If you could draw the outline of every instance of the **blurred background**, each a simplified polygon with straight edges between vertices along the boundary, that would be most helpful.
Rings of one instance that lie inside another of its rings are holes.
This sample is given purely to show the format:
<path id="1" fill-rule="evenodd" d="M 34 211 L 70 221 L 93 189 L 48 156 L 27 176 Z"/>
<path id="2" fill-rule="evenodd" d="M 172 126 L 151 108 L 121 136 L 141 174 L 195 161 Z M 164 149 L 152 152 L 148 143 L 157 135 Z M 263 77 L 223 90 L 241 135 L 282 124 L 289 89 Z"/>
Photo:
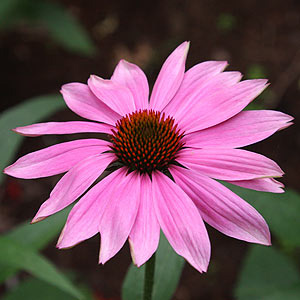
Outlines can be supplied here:
<path id="1" fill-rule="evenodd" d="M 229 64 L 228 70 L 242 71 L 244 78 L 268 78 L 272 85 L 252 104 L 251 109 L 274 109 L 290 114 L 295 118 L 295 124 L 286 130 L 277 133 L 269 139 L 247 148 L 268 156 L 278 162 L 287 174 L 281 179 L 288 189 L 288 193 L 274 196 L 261 193 L 266 199 L 260 199 L 257 193 L 249 193 L 244 197 L 266 217 L 272 231 L 274 248 L 268 252 L 261 248 L 252 248 L 246 243 L 224 236 L 212 228 L 208 228 L 212 245 L 212 260 L 207 274 L 200 274 L 186 263 L 173 299 L 181 300 L 212 299 L 284 299 L 300 299 L 299 253 L 300 219 L 299 174 L 300 162 L 300 137 L 298 120 L 300 112 L 300 2 L 289 0 L 258 1 L 252 0 L 236 1 L 198 0 L 182 1 L 178 0 L 142 1 L 26 0 L 0 0 L 1 117 L 1 168 L 5 167 L 19 156 L 62 141 L 73 140 L 74 136 L 27 138 L 16 137 L 6 129 L 41 121 L 55 121 L 80 120 L 76 115 L 66 109 L 59 95 L 61 85 L 71 82 L 86 82 L 91 73 L 109 79 L 115 66 L 121 58 L 137 64 L 143 69 L 152 85 L 166 57 L 181 41 L 190 40 L 191 46 L 187 61 L 188 68 L 199 62 L 207 60 L 227 60 Z M 98 266 L 99 237 L 95 237 L 69 250 L 60 251 L 55 248 L 55 238 L 63 223 L 60 219 L 57 230 L 40 248 L 42 255 L 46 257 L 73 280 L 88 289 L 94 299 L 120 299 L 122 282 L 131 261 L 128 245 L 104 266 Z M 41 203 L 45 201 L 59 177 L 54 177 L 28 181 L 2 176 L 0 195 L 0 234 L 5 235 L 18 225 L 34 216 Z M 27 272 L 22 271 L 9 276 L 2 276 L 0 290 L 1 299 L 47 299 L 33 296 L 18 298 L 17 290 L 27 282 L 35 291 L 51 289 L 29 276 Z M 65 296 L 52 296 L 48 299 L 70 299 Z M 274 257 L 266 267 L 262 266 L 270 256 Z M 34 231 L 36 225 L 32 225 L 29 230 Z"/>

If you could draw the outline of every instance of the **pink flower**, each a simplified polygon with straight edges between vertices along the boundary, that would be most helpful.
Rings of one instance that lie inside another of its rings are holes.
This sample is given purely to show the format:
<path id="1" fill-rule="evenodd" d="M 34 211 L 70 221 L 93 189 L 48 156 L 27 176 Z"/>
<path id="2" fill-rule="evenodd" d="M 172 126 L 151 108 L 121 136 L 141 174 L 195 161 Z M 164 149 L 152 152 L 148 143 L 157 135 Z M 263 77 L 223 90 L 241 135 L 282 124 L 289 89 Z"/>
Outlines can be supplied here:
<path id="1" fill-rule="evenodd" d="M 157 249 L 161 229 L 176 252 L 183 257 L 200 272 L 207 270 L 210 257 L 210 244 L 204 221 L 228 236 L 254 243 L 270 245 L 270 234 L 267 224 L 260 214 L 245 201 L 215 180 L 223 180 L 239 186 L 261 191 L 281 193 L 283 185 L 272 178 L 282 177 L 283 172 L 275 162 L 262 155 L 237 148 L 258 142 L 291 124 L 292 117 L 280 112 L 267 110 L 253 111 L 241 111 L 267 87 L 267 80 L 241 80 L 242 75 L 238 72 L 223 72 L 227 62 L 209 61 L 198 64 L 185 72 L 185 63 L 190 43 L 184 42 L 172 52 L 163 65 L 148 102 L 149 89 L 146 76 L 138 66 L 121 60 L 109 81 L 93 75 L 89 78 L 88 84 L 72 83 L 63 86 L 61 92 L 68 107 L 80 116 L 97 122 L 55 122 L 35 124 L 14 129 L 17 133 L 28 136 L 36 136 L 48 134 L 69 134 L 83 132 L 108 133 L 109 141 L 98 139 L 83 139 L 62 143 L 25 155 L 5 169 L 5 173 L 15 177 L 29 179 L 50 176 L 66 172 L 54 188 L 49 197 L 41 206 L 32 222 L 37 222 L 61 210 L 82 196 L 70 213 L 57 244 L 57 248 L 68 248 L 99 233 L 101 237 L 100 263 L 105 263 L 119 251 L 128 238 L 133 259 L 137 266 L 144 264 Z M 108 166 L 111 171 L 109 175 L 89 189 Z"/>

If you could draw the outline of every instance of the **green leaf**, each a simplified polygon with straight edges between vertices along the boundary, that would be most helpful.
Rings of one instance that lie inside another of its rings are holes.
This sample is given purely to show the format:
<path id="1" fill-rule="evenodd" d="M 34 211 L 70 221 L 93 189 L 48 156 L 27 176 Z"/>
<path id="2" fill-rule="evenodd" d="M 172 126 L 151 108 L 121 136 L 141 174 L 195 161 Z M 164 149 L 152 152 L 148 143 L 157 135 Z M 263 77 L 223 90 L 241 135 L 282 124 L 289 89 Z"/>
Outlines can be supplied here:
<path id="1" fill-rule="evenodd" d="M 266 72 L 266 71 L 263 65 L 257 64 L 253 64 L 249 66 L 246 72 L 245 78 L 246 77 L 248 79 L 254 79 L 265 78 L 267 77 Z"/>
<path id="2" fill-rule="evenodd" d="M 144 265 L 139 268 L 133 265 L 130 265 L 122 287 L 122 299 L 125 300 L 135 300 L 142 299 L 143 297 L 143 290 L 145 274 L 145 265 Z M 153 300 L 155 300 L 154 297 Z"/>
<path id="3" fill-rule="evenodd" d="M 95 53 L 95 48 L 93 43 L 87 33 L 84 29 L 73 16 L 63 7 L 57 3 L 54 3 L 45 1 L 41 1 L 37 3 L 33 0 L 36 12 L 36 16 L 37 20 L 46 26 L 50 34 L 54 40 L 68 50 L 81 54 L 87 55 L 91 55 Z"/>
<path id="4" fill-rule="evenodd" d="M 8 291 L 6 293 L 0 300 L 18 300 L 22 299 L 39 300 L 41 299 L 41 295 L 43 295 L 42 300 L 73 300 L 77 299 L 52 285 L 50 285 L 43 281 L 41 281 L 35 278 L 30 278 L 20 283 L 15 287 Z M 94 299 L 89 289 L 85 286 L 80 287 L 80 289 L 84 295 L 84 300 L 90 300 Z"/>
<path id="5" fill-rule="evenodd" d="M 261 99 L 255 99 L 255 100 L 248 104 L 247 107 L 246 106 L 244 110 L 260 110 L 265 109 L 263 102 L 262 103 Z"/>
<path id="6" fill-rule="evenodd" d="M 285 193 L 279 194 L 260 192 L 242 188 L 236 186 L 225 184 L 227 186 L 234 192 L 250 203 L 252 205 L 263 215 L 270 227 L 272 234 L 273 232 L 280 241 L 282 245 L 288 248 L 300 246 L 300 220 L 299 216 L 300 206 L 300 194 L 288 188 Z"/>
<path id="7" fill-rule="evenodd" d="M 5 29 L 10 26 L 15 22 L 16 18 L 18 18 L 19 10 L 20 5 L 23 0 L 1 0 L 0 3 L 0 26 L 1 30 L 3 28 Z"/>
<path id="8" fill-rule="evenodd" d="M 182 271 L 185 261 L 182 257 L 178 255 L 170 245 L 167 240 L 163 234 L 161 234 L 160 243 L 156 259 L 154 284 L 153 295 L 153 300 L 166 300 L 171 298 L 177 287 Z"/>
<path id="9" fill-rule="evenodd" d="M 23 269 L 31 274 L 44 281 L 50 283 L 71 295 L 79 299 L 82 299 L 82 296 L 79 290 L 61 273 L 56 269 L 54 265 L 45 258 L 28 247 L 17 242 L 7 237 L 0 237 L 0 263 L 4 265 L 10 265 L 14 267 Z"/>
<path id="10" fill-rule="evenodd" d="M 256 246 L 252 246 L 246 257 L 235 291 L 236 298 L 241 300 L 264 299 L 287 299 L 285 300 L 294 299 L 293 297 L 284 297 L 290 294 L 292 290 L 298 293 L 298 299 L 300 299 L 299 289 L 300 277 L 297 269 L 289 259 L 289 258 L 277 251 L 274 247 Z M 277 298 L 280 294 L 285 296 L 281 298 Z"/>
<path id="11" fill-rule="evenodd" d="M 283 289 L 279 291 L 273 291 L 275 292 L 265 297 L 264 296 L 262 300 L 299 300 L 300 298 L 300 283 L 298 283 L 298 284 L 290 286 L 290 287 Z"/>
<path id="12" fill-rule="evenodd" d="M 167 300 L 171 298 L 176 289 L 184 264 L 184 259 L 175 253 L 173 249 L 169 244 L 165 236 L 161 233 L 159 246 L 156 255 L 155 270 L 153 292 L 153 300 Z M 138 300 L 142 299 L 145 273 L 145 265 L 139 268 L 131 265 L 124 281 L 122 289 L 122 300 Z"/>
<path id="13" fill-rule="evenodd" d="M 41 299 L 41 294 L 43 300 L 72 300 L 77 299 L 72 296 L 55 287 L 37 279 L 32 278 L 19 284 L 13 289 L 7 292 L 0 300 L 18 300 L 22 299 L 39 300 Z"/>
<path id="14" fill-rule="evenodd" d="M 96 49 L 93 43 L 85 29 L 81 25 L 74 16 L 70 13 L 62 6 L 60 4 L 47 1 L 25 0 L 0 0 L 0 28 L 5 29 L 15 25 L 21 21 L 25 22 L 33 26 L 39 26 L 43 25 L 49 32 L 52 38 L 59 44 L 68 50 L 80 54 L 89 56 L 94 54 Z"/>
<path id="15" fill-rule="evenodd" d="M 5 235 L 9 238 L 19 242 L 21 244 L 26 246 L 30 246 L 32 249 L 39 250 L 43 248 L 59 234 L 62 229 L 64 224 L 71 209 L 70 207 L 58 212 L 42 221 L 31 225 L 28 221 L 20 225 L 9 232 Z M 23 238 L 26 237 L 26 239 Z"/>
<path id="16" fill-rule="evenodd" d="M 11 162 L 14 157 L 17 150 L 23 138 L 22 136 L 15 133 L 10 130 L 18 126 L 23 126 L 31 124 L 41 120 L 47 116 L 64 107 L 65 105 L 63 100 L 61 96 L 57 95 L 45 95 L 47 96 L 42 96 L 31 99 L 24 102 L 5 111 L 0 114 L 0 134 L 3 141 L 0 146 L 0 169 L 2 170 Z M 0 171 L 0 184 L 3 179 L 3 175 Z"/>
<path id="17" fill-rule="evenodd" d="M 71 209 L 71 207 L 63 210 L 51 216 L 40 222 L 31 225 L 28 221 L 20 225 L 9 232 L 5 236 L 26 246 L 30 246 L 30 248 L 35 250 L 39 250 L 43 248 L 58 235 L 62 228 L 66 220 L 67 216 Z M 0 265 L 1 272 L 0 273 L 0 284 L 7 279 L 12 276 L 19 271 L 19 268 L 7 265 Z M 26 239 L 23 238 L 26 237 Z"/>
<path id="18" fill-rule="evenodd" d="M 231 14 L 223 13 L 222 13 L 218 16 L 217 20 L 217 24 L 216 25 L 219 30 L 223 32 L 228 32 L 234 29 L 236 26 L 237 21 L 235 16 Z"/>

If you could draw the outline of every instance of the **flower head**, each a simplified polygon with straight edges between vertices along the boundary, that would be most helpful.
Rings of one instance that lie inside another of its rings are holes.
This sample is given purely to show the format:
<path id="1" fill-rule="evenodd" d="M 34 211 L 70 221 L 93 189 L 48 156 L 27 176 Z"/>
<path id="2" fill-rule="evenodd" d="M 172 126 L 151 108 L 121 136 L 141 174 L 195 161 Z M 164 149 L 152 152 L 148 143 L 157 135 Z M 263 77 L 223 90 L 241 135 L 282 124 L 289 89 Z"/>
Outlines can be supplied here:
<path id="1" fill-rule="evenodd" d="M 68 107 L 80 116 L 94 121 L 40 123 L 14 129 L 18 133 L 28 136 L 36 136 L 48 134 L 68 134 L 84 132 L 107 133 L 110 141 L 99 139 L 81 139 L 58 144 L 23 156 L 4 170 L 7 174 L 21 178 L 39 178 L 67 172 L 55 186 L 48 199 L 41 206 L 32 222 L 37 222 L 62 209 L 81 197 L 72 209 L 57 244 L 58 248 L 70 247 L 99 233 L 101 237 L 100 263 L 104 263 L 116 254 L 128 239 L 130 243 L 133 260 L 137 266 L 144 264 L 157 249 L 161 229 L 175 251 L 201 272 L 207 270 L 210 257 L 210 243 L 203 220 L 226 235 L 249 242 L 270 245 L 270 235 L 268 226 L 260 214 L 251 206 L 216 180 L 223 180 L 239 186 L 262 191 L 281 193 L 283 185 L 274 179 L 284 174 L 276 163 L 262 155 L 237 148 L 258 142 L 291 124 L 292 117 L 276 111 L 265 110 L 255 111 L 242 110 L 267 87 L 267 80 L 241 80 L 240 72 L 224 72 L 227 62 L 209 61 L 198 64 L 185 72 L 185 64 L 189 43 L 184 42 L 172 52 L 163 65 L 148 101 L 149 89 L 145 73 L 137 66 L 121 59 L 109 81 L 92 75 L 87 84 L 71 83 L 63 86 L 61 92 Z M 110 170 L 110 174 L 92 187 L 104 170 Z"/>

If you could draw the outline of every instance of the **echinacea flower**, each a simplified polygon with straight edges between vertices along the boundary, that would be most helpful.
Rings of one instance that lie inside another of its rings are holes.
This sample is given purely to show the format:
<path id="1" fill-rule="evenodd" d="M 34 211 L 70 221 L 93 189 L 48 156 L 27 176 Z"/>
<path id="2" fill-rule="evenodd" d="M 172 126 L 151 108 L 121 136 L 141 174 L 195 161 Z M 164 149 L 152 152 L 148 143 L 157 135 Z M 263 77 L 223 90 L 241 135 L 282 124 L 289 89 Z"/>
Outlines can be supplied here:
<path id="1" fill-rule="evenodd" d="M 50 176 L 66 172 L 54 188 L 49 197 L 41 206 L 32 222 L 37 222 L 61 210 L 81 197 L 71 211 L 57 244 L 57 248 L 67 248 L 100 233 L 101 241 L 99 262 L 104 263 L 116 254 L 128 238 L 134 263 L 139 266 L 145 263 L 157 249 L 161 229 L 175 251 L 200 272 L 207 270 L 210 257 L 210 243 L 204 221 L 226 235 L 249 242 L 270 245 L 270 235 L 268 227 L 262 216 L 250 205 L 216 180 L 221 180 L 250 189 L 278 193 L 282 192 L 283 185 L 273 178 L 282 176 L 283 172 L 275 162 L 262 155 L 237 148 L 258 142 L 291 124 L 292 117 L 280 112 L 268 110 L 244 111 L 242 110 L 267 87 L 267 80 L 241 80 L 240 72 L 223 72 L 228 63 L 221 61 L 209 61 L 198 64 L 185 72 L 185 62 L 190 43 L 184 42 L 172 52 L 163 65 L 148 101 L 149 89 L 146 76 L 139 67 L 121 59 L 110 80 L 106 80 L 94 75 L 89 78 L 88 84 L 72 83 L 63 86 L 61 92 L 68 107 L 80 116 L 96 122 L 81 121 L 40 123 L 14 129 L 17 133 L 28 136 L 81 133 L 85 132 L 106 133 L 110 139 L 81 139 L 62 143 L 25 155 L 5 169 L 5 173 L 15 177 L 28 179 Z M 111 170 L 110 174 L 92 186 L 107 168 Z"/>

